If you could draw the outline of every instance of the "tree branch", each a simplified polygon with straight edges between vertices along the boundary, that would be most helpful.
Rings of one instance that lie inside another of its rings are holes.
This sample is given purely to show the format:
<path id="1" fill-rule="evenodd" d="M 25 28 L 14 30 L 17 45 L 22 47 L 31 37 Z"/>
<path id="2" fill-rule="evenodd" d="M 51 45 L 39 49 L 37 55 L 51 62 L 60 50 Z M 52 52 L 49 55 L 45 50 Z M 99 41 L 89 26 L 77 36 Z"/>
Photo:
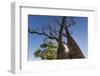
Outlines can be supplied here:
<path id="1" fill-rule="evenodd" d="M 58 40 L 59 39 L 53 36 L 51 36 L 45 33 L 43 29 L 42 28 L 42 32 L 40 32 L 32 30 L 32 32 L 29 28 L 28 31 L 28 32 L 32 34 L 44 35 L 45 36 L 49 38 L 50 39 L 55 39 L 57 42 Z"/>

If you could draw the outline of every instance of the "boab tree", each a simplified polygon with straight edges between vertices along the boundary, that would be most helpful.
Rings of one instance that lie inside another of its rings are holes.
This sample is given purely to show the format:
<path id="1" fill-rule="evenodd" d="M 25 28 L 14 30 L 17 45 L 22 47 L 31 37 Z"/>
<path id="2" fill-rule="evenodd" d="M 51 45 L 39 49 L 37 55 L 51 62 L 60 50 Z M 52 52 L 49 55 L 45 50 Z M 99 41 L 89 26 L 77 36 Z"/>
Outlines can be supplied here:
<path id="1" fill-rule="evenodd" d="M 73 25 L 74 25 L 75 21 L 74 23 L 73 18 L 70 17 L 66 18 L 68 17 L 61 17 L 61 19 L 57 21 L 56 19 L 56 21 L 58 24 L 58 26 L 55 26 L 55 24 L 51 25 L 51 24 L 47 26 L 48 28 L 48 29 L 43 27 L 42 26 L 41 31 L 37 31 L 33 29 L 30 29 L 29 27 L 28 32 L 32 34 L 45 35 L 43 36 L 47 37 L 47 39 L 49 39 L 56 40 L 58 44 L 57 55 L 57 59 L 65 59 L 80 58 L 84 58 L 84 56 L 81 51 L 79 47 L 75 41 L 72 37 L 68 29 L 70 27 Z M 63 37 L 67 38 L 67 42 L 66 46 L 68 46 L 69 50 L 69 52 L 67 52 L 66 53 L 65 48 L 63 44 Z M 70 21 L 66 19 L 70 18 L 68 19 L 70 19 Z"/>

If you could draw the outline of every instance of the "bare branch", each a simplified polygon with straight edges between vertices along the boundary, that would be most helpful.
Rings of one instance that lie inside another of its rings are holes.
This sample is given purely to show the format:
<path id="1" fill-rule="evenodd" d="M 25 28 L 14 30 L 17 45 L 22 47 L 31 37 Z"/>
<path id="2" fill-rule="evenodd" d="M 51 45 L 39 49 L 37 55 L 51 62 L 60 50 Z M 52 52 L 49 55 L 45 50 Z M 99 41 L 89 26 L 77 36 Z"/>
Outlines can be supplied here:
<path id="1" fill-rule="evenodd" d="M 68 28 L 74 25 L 75 24 L 76 24 L 73 17 L 66 17 L 65 24 L 67 28 Z"/>
<path id="2" fill-rule="evenodd" d="M 53 18 L 53 23 L 55 23 L 60 26 L 61 26 L 61 23 L 59 19 L 54 17 Z"/>
<path id="3" fill-rule="evenodd" d="M 32 34 L 44 35 L 45 36 L 49 38 L 50 39 L 55 39 L 57 42 L 58 40 L 56 37 L 48 35 L 45 31 L 44 33 L 44 29 L 42 29 L 42 32 L 37 31 L 33 30 L 32 31 L 29 29 L 28 28 L 28 32 Z"/>

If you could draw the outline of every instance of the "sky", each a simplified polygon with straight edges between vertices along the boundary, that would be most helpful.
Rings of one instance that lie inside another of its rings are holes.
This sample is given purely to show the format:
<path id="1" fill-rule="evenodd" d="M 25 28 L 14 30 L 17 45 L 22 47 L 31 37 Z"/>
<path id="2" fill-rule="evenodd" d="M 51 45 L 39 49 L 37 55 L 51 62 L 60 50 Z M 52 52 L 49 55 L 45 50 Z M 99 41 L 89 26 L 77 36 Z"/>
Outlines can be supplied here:
<path id="1" fill-rule="evenodd" d="M 72 36 L 79 46 L 81 50 L 87 59 L 88 55 L 88 17 L 80 17 L 76 16 L 74 17 L 73 17 L 76 23 L 75 25 L 69 28 L 70 32 L 72 32 Z M 57 18 L 59 19 L 60 17 L 59 16 L 55 16 L 55 17 L 54 16 L 50 16 L 36 15 L 28 15 L 28 26 L 31 30 L 32 29 L 38 30 L 42 28 L 40 27 L 42 27 L 52 22 L 53 22 L 53 18 Z M 35 58 L 34 53 L 36 50 L 36 49 L 40 48 L 40 46 L 43 42 L 44 36 L 36 35 L 37 34 L 32 34 L 28 33 L 28 60 L 31 61 L 36 60 L 40 60 L 37 58 Z"/>

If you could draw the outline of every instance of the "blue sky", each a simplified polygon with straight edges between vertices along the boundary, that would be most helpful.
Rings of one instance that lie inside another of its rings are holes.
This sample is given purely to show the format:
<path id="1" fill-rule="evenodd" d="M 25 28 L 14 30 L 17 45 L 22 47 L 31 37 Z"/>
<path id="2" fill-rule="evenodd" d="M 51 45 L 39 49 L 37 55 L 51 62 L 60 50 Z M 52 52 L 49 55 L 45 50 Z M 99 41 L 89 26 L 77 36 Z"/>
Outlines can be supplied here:
<path id="1" fill-rule="evenodd" d="M 76 23 L 74 26 L 70 27 L 70 32 L 72 32 L 72 36 L 77 43 L 81 49 L 83 53 L 85 56 L 86 58 L 88 55 L 88 18 L 86 17 L 80 17 L 76 16 L 78 17 L 74 17 L 74 19 Z M 53 20 L 52 21 L 53 17 L 54 16 L 44 16 L 40 15 L 42 16 L 38 15 L 28 15 L 28 27 L 31 29 L 37 29 L 35 30 L 42 29 L 40 28 L 47 24 L 51 23 Z M 43 42 L 43 40 L 44 36 L 36 35 L 37 34 L 32 34 L 28 33 L 28 56 L 29 60 L 32 60 L 30 61 L 35 60 L 39 60 L 35 58 L 33 53 L 34 53 L 35 50 L 39 48 L 40 48 L 40 44 L 44 43 Z M 59 18 L 59 16 L 55 16 L 55 18 Z"/>

